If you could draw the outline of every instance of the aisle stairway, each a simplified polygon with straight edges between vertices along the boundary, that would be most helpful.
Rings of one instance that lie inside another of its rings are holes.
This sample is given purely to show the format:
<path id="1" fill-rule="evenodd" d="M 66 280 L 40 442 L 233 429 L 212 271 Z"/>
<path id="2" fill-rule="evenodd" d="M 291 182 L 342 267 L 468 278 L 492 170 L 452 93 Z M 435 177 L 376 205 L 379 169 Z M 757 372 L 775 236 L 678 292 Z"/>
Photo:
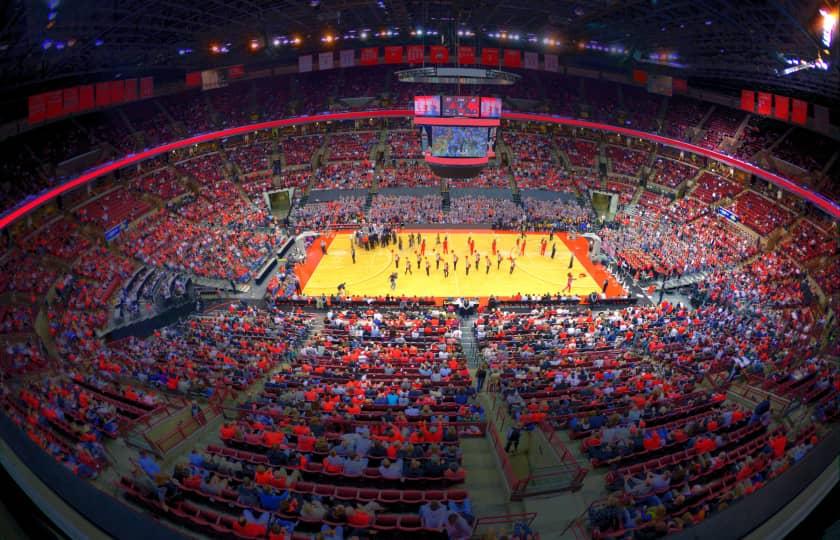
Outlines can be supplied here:
<path id="1" fill-rule="evenodd" d="M 477 318 L 476 314 L 460 318 L 461 341 L 462 347 L 470 369 L 478 369 L 480 362 L 480 358 L 478 354 L 478 348 L 475 339 L 475 335 L 473 331 L 474 324 Z"/>

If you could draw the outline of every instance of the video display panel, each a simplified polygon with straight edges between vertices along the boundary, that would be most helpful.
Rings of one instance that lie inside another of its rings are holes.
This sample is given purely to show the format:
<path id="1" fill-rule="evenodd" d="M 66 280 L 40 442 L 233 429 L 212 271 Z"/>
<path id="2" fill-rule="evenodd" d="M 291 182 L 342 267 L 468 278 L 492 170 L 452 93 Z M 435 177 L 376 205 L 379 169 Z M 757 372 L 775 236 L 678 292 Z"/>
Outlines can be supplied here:
<path id="1" fill-rule="evenodd" d="M 440 96 L 415 96 L 414 101 L 414 110 L 416 116 L 430 116 L 435 117 L 441 115 L 441 103 Z"/>
<path id="2" fill-rule="evenodd" d="M 432 126 L 431 154 L 435 157 L 452 157 L 461 158 L 486 156 L 488 147 L 488 128 L 478 127 L 448 126 Z"/>
<path id="3" fill-rule="evenodd" d="M 479 117 L 480 109 L 478 96 L 443 96 L 443 115 L 451 117 Z"/>
<path id="4" fill-rule="evenodd" d="M 502 104 L 501 98 L 493 97 L 481 97 L 481 118 L 501 118 Z"/>

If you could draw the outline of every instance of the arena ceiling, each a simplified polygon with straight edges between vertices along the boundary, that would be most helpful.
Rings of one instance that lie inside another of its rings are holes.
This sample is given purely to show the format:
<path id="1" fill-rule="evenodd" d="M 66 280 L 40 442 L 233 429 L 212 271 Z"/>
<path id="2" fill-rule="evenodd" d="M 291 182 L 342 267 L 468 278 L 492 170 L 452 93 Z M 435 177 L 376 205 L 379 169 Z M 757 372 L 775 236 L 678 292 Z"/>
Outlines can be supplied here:
<path id="1" fill-rule="evenodd" d="M 64 78 L 160 69 L 186 70 L 238 63 L 251 65 L 290 60 L 302 52 L 386 42 L 375 35 L 387 28 L 401 34 L 390 41 L 452 44 L 457 40 L 471 44 L 485 43 L 557 52 L 570 64 L 625 69 L 638 65 L 675 74 L 702 85 L 777 89 L 795 95 L 833 102 L 840 99 L 840 60 L 836 40 L 828 57 L 820 44 L 819 10 L 829 2 L 836 6 L 837 0 L 581 0 L 570 2 L 551 1 L 427 0 L 201 0 L 8 0 L 0 13 L 0 79 L 5 89 L 23 89 Z M 820 54 L 830 60 L 828 70 L 810 69 L 784 76 L 778 73 L 789 66 L 783 58 L 815 59 Z M 624 53 L 613 55 L 582 47 L 585 42 L 621 48 Z M 300 45 L 274 45 L 275 38 L 300 37 Z M 651 56 L 668 54 L 669 67 L 651 63 Z M 343 38 L 328 46 L 321 39 L 326 33 Z M 491 34 L 503 31 L 519 40 L 493 38 Z M 212 54 L 210 44 L 220 44 L 228 53 Z M 559 39 L 560 46 L 546 48 L 543 39 Z M 411 36 L 411 29 L 426 29 L 423 37 Z M 250 41 L 257 40 L 259 50 L 251 50 Z M 458 30 L 470 32 L 458 37 Z"/>

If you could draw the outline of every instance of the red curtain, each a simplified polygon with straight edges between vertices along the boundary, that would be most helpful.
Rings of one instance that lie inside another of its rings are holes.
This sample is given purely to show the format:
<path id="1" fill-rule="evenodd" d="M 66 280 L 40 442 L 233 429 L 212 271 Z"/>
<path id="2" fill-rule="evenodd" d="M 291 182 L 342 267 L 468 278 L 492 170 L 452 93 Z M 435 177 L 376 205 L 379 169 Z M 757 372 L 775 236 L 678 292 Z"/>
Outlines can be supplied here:
<path id="1" fill-rule="evenodd" d="M 376 65 L 378 62 L 378 47 L 369 47 L 361 49 L 359 65 Z"/>
<path id="2" fill-rule="evenodd" d="M 28 120 L 29 124 L 35 124 L 44 121 L 46 117 L 46 95 L 42 93 L 42 94 L 33 95 L 28 97 Z"/>
<path id="3" fill-rule="evenodd" d="M 807 122 L 808 103 L 804 101 L 796 99 L 792 99 L 792 105 L 791 118 L 792 122 L 797 123 L 803 125 Z"/>
<path id="4" fill-rule="evenodd" d="M 398 64 L 403 62 L 403 46 L 387 46 L 384 48 L 385 64 Z"/>
<path id="5" fill-rule="evenodd" d="M 82 111 L 93 109 L 95 105 L 94 94 L 94 89 L 93 85 L 81 85 L 79 88 L 79 109 Z"/>
<path id="6" fill-rule="evenodd" d="M 764 115 L 768 115 L 772 114 L 772 94 L 765 92 L 758 92 L 758 100 L 757 113 Z"/>
<path id="7" fill-rule="evenodd" d="M 460 64 L 476 64 L 476 52 L 475 47 L 469 46 L 460 46 L 458 49 L 458 60 Z"/>
<path id="8" fill-rule="evenodd" d="M 424 60 L 424 45 L 410 45 L 406 47 L 407 63 L 412 65 L 417 64 L 422 64 Z"/>
<path id="9" fill-rule="evenodd" d="M 521 67 L 522 62 L 521 51 L 517 50 L 506 49 L 504 52 L 504 63 L 505 67 L 513 68 L 517 68 Z"/>
<path id="10" fill-rule="evenodd" d="M 500 54 L 498 48 L 483 48 L 482 51 L 482 64 L 486 65 L 495 66 L 499 65 Z"/>
<path id="11" fill-rule="evenodd" d="M 74 87 L 70 88 L 63 89 L 63 108 L 64 112 L 70 114 L 78 112 L 79 108 L 79 100 L 78 87 Z"/>
<path id="12" fill-rule="evenodd" d="M 449 51 L 447 47 L 443 45 L 434 45 L 430 47 L 430 59 L 431 63 L 436 64 L 443 64 L 449 62 Z"/>
<path id="13" fill-rule="evenodd" d="M 790 99 L 786 96 L 774 95 L 775 104 L 774 113 L 775 117 L 785 121 L 789 120 L 790 112 Z"/>
<path id="14" fill-rule="evenodd" d="M 750 90 L 741 90 L 741 109 L 750 112 L 755 112 L 755 92 Z"/>

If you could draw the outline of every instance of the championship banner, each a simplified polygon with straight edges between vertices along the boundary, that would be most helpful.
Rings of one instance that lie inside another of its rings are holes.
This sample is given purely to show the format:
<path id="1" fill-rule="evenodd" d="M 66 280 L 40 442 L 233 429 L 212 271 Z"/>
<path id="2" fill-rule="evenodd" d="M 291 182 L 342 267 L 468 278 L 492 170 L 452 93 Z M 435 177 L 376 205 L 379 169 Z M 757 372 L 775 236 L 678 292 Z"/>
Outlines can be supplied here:
<path id="1" fill-rule="evenodd" d="M 688 85 L 686 79 L 674 78 L 673 81 L 673 91 L 680 93 L 686 93 L 688 90 Z"/>
<path id="2" fill-rule="evenodd" d="M 424 61 L 424 45 L 410 45 L 406 47 L 406 53 L 407 63 L 413 65 L 418 64 L 422 64 Z"/>
<path id="3" fill-rule="evenodd" d="M 303 73 L 304 72 L 311 72 L 312 70 L 313 59 L 311 54 L 309 55 L 303 55 L 299 57 L 299 72 Z"/>
<path id="4" fill-rule="evenodd" d="M 334 55 L 332 51 L 328 52 L 323 52 L 319 54 L 318 58 L 318 62 L 319 70 L 328 70 L 334 68 Z"/>
<path id="5" fill-rule="evenodd" d="M 136 100 L 138 96 L 137 87 L 137 78 L 125 79 L 125 101 L 132 101 Z"/>
<path id="6" fill-rule="evenodd" d="M 376 47 L 361 48 L 360 65 L 374 65 L 378 64 L 378 48 Z"/>
<path id="7" fill-rule="evenodd" d="M 741 109 L 750 112 L 755 112 L 755 92 L 750 90 L 741 90 Z"/>
<path id="8" fill-rule="evenodd" d="M 538 53 L 534 52 L 524 52 L 524 67 L 527 69 L 539 69 Z"/>
<path id="9" fill-rule="evenodd" d="M 69 114 L 78 112 L 79 108 L 78 95 L 78 87 L 72 87 L 63 89 L 63 112 Z"/>
<path id="10" fill-rule="evenodd" d="M 84 111 L 92 109 L 95 107 L 94 90 L 94 86 L 89 84 L 79 86 L 79 110 Z"/>
<path id="11" fill-rule="evenodd" d="M 673 82 L 672 77 L 664 75 L 654 75 L 648 74 L 647 83 L 647 92 L 667 96 L 673 96 Z"/>
<path id="12" fill-rule="evenodd" d="M 802 125 L 806 124 L 807 120 L 808 103 L 804 101 L 797 99 L 793 99 L 792 102 L 791 118 L 792 122 Z"/>
<path id="13" fill-rule="evenodd" d="M 646 85 L 648 80 L 648 74 L 646 71 L 638 69 L 632 69 L 632 78 L 634 82 L 644 85 Z"/>
<path id="14" fill-rule="evenodd" d="M 28 101 L 28 122 L 32 125 L 44 121 L 46 117 L 46 97 L 44 93 L 40 94 L 29 96 Z"/>
<path id="15" fill-rule="evenodd" d="M 772 112 L 772 94 L 765 92 L 758 92 L 758 101 L 757 112 L 762 115 L 769 116 Z"/>
<path id="16" fill-rule="evenodd" d="M 544 67 L 545 71 L 558 72 L 559 70 L 559 59 L 558 55 L 552 54 L 545 54 L 544 57 Z"/>
<path id="17" fill-rule="evenodd" d="M 355 51 L 350 49 L 346 49 L 340 51 L 339 63 L 341 68 L 346 68 L 355 66 Z"/>
<path id="18" fill-rule="evenodd" d="M 185 77 L 185 82 L 187 87 L 196 87 L 201 86 L 202 82 L 202 77 L 200 71 L 195 71 L 191 72 L 188 72 Z"/>
<path id="19" fill-rule="evenodd" d="M 775 117 L 781 120 L 788 121 L 790 116 L 790 98 L 786 96 L 774 95 L 775 104 L 774 113 Z"/>
<path id="20" fill-rule="evenodd" d="M 100 83 L 96 83 L 95 87 L 96 101 L 96 107 L 104 107 L 110 105 L 111 93 L 110 86 L 109 82 L 102 82 Z"/>
<path id="21" fill-rule="evenodd" d="M 398 64 L 403 63 L 403 46 L 386 46 L 384 50 L 385 64 Z"/>
<path id="22" fill-rule="evenodd" d="M 124 80 L 116 80 L 111 82 L 111 104 L 113 105 L 121 103 L 124 101 L 125 91 Z"/>
<path id="23" fill-rule="evenodd" d="M 468 64 L 476 64 L 476 52 L 475 47 L 469 46 L 458 46 L 458 62 L 463 65 Z"/>
<path id="24" fill-rule="evenodd" d="M 145 77 L 140 80 L 140 98 L 149 98 L 153 97 L 154 93 L 154 77 Z"/>
<path id="25" fill-rule="evenodd" d="M 482 64 L 492 66 L 498 66 L 500 61 L 500 54 L 498 48 L 482 48 Z"/>
<path id="26" fill-rule="evenodd" d="M 235 65 L 228 68 L 228 78 L 233 79 L 244 77 L 245 71 L 244 65 L 240 64 L 241 65 Z"/>
<path id="27" fill-rule="evenodd" d="M 522 61 L 521 55 L 521 51 L 517 50 L 506 49 L 504 52 L 504 66 L 511 68 L 517 68 L 521 67 Z"/>
<path id="28" fill-rule="evenodd" d="M 447 46 L 441 45 L 434 45 L 430 47 L 430 59 L 431 63 L 436 64 L 444 64 L 449 62 L 449 51 Z"/>
<path id="29" fill-rule="evenodd" d="M 54 91 L 46 92 L 46 117 L 49 119 L 57 118 L 63 115 L 63 95 L 62 90 L 58 90 Z"/>

